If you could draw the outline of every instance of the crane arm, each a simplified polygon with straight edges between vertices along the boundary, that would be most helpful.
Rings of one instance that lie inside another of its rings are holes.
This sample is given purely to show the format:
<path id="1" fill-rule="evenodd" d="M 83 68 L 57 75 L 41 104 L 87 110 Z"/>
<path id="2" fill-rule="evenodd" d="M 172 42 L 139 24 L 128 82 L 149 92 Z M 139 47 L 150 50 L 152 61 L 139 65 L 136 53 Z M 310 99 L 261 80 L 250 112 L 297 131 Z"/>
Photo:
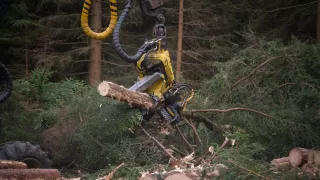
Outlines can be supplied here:
<path id="1" fill-rule="evenodd" d="M 127 62 L 131 63 L 135 63 L 140 60 L 141 57 L 152 47 L 158 42 L 156 41 L 146 41 L 138 50 L 135 55 L 130 56 L 122 49 L 120 41 L 120 32 L 122 23 L 124 22 L 130 12 L 132 0 L 126 0 L 126 4 L 124 9 L 122 13 L 119 18 L 113 34 L 113 45 L 121 59 Z M 157 22 L 163 24 L 164 22 L 164 18 L 160 11 L 160 7 L 168 1 L 169 0 L 139 0 L 140 6 L 144 13 L 149 16 L 156 18 Z M 162 39 L 162 37 L 158 37 L 156 32 L 154 34 L 158 39 Z M 164 34 L 163 38 L 166 35 Z M 154 27 L 158 27 L 157 25 Z"/>

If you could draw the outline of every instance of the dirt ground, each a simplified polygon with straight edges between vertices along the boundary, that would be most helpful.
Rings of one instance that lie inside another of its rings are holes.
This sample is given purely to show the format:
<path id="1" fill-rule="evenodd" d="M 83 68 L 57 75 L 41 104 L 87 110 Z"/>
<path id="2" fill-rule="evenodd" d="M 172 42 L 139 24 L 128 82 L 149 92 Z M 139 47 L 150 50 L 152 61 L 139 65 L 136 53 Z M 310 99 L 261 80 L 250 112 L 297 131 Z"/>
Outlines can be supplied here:
<path id="1" fill-rule="evenodd" d="M 77 151 L 77 147 L 75 143 L 73 141 L 73 136 L 77 129 L 79 128 L 80 124 L 80 120 L 70 119 L 67 118 L 67 116 L 69 108 L 64 108 L 60 113 L 61 117 L 59 121 L 51 127 L 43 132 L 42 132 L 40 136 L 42 140 L 41 145 L 41 147 L 45 150 L 49 152 L 49 155 L 52 159 L 54 163 L 53 165 L 55 166 L 59 166 L 66 165 L 73 161 L 76 157 L 75 158 L 75 154 L 79 155 L 79 154 L 75 152 Z"/>

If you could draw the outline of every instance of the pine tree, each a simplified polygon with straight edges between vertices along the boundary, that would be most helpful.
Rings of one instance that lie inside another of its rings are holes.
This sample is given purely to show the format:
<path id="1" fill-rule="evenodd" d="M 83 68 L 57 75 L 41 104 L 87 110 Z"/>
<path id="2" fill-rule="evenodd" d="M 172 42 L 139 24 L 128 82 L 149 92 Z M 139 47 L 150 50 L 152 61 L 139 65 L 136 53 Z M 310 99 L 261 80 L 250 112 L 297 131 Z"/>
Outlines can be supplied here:
<path id="1" fill-rule="evenodd" d="M 95 86 L 99 84 L 101 80 L 101 58 L 102 56 L 101 51 L 102 45 L 102 41 L 100 40 L 91 39 L 90 41 L 91 49 L 90 54 L 89 73 L 89 83 L 91 86 Z M 101 23 L 102 17 L 101 19 L 102 13 L 102 5 L 101 0 L 94 0 L 92 6 L 92 12 L 93 14 L 91 20 L 94 32 L 100 32 L 101 30 Z"/>

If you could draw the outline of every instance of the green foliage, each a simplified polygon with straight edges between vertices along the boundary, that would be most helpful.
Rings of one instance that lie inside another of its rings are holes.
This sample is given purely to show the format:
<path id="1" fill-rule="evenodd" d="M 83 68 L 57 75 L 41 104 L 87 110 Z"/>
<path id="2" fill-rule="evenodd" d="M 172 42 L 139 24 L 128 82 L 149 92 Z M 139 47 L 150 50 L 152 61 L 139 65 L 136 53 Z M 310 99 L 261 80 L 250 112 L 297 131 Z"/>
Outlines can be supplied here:
<path id="1" fill-rule="evenodd" d="M 258 143 L 266 147 L 262 149 L 266 155 L 256 153 L 255 156 L 261 159 L 269 159 L 280 154 L 285 154 L 292 148 L 297 146 L 308 147 L 312 147 L 318 143 L 320 139 L 319 133 L 320 127 L 317 123 L 319 120 L 320 97 L 319 88 L 319 77 L 310 66 L 311 61 L 317 67 L 319 62 L 317 54 L 319 52 L 320 46 L 316 45 L 310 45 L 294 40 L 289 44 L 285 45 L 278 40 L 272 41 L 266 41 L 259 39 L 255 39 L 255 43 L 241 51 L 233 58 L 229 61 L 224 63 L 215 63 L 219 72 L 216 76 L 206 83 L 204 87 L 198 92 L 197 99 L 193 100 L 195 108 L 209 108 L 226 109 L 235 107 L 248 108 L 271 115 L 271 118 L 258 113 L 242 110 L 236 110 L 225 113 L 214 113 L 209 117 L 220 123 L 230 124 L 245 129 L 250 136 L 246 140 L 248 144 Z"/>
<path id="2" fill-rule="evenodd" d="M 31 76 L 29 80 L 29 82 L 31 86 L 30 88 L 35 90 L 37 95 L 43 95 L 43 94 L 48 88 L 50 84 L 49 81 L 50 75 L 51 77 L 52 72 L 49 72 L 42 68 L 36 68 L 31 72 Z"/>
<path id="3" fill-rule="evenodd" d="M 94 90 L 89 90 L 85 93 L 84 93 L 82 98 L 75 99 L 71 104 L 73 110 L 69 114 L 74 117 L 80 118 L 83 124 L 75 134 L 74 139 L 75 142 L 79 142 L 79 150 L 84 153 L 85 156 L 82 162 L 83 166 L 87 168 L 94 169 L 104 168 L 108 164 L 113 164 L 123 162 L 142 165 L 149 164 L 153 162 L 161 161 L 162 157 L 157 148 L 156 149 L 152 148 L 148 145 L 148 141 L 136 139 L 136 136 L 129 131 L 129 128 L 133 128 L 140 124 L 140 112 L 125 104 L 103 98 Z"/>
<path id="4" fill-rule="evenodd" d="M 84 92 L 88 89 L 82 81 L 75 80 L 71 79 L 67 79 L 63 80 L 58 83 L 54 83 L 50 84 L 49 88 L 44 92 L 42 97 L 41 100 L 45 102 L 48 105 L 54 105 L 61 106 L 70 104 L 73 100 L 79 96 L 82 96 Z"/>
<path id="5" fill-rule="evenodd" d="M 319 143 L 320 97 L 319 90 L 320 48 L 318 44 L 308 44 L 314 40 L 316 13 L 315 2 L 311 0 L 302 1 L 298 0 L 284 1 L 277 0 L 239 1 L 206 0 L 202 1 L 187 0 L 185 4 L 184 24 L 183 79 L 192 83 L 196 88 L 201 86 L 191 108 L 210 108 L 225 109 L 235 107 L 251 108 L 269 115 L 274 118 L 267 117 L 261 114 L 243 110 L 237 110 L 224 113 L 213 113 L 204 116 L 218 124 L 228 124 L 236 126 L 233 131 L 225 134 L 209 130 L 201 123 L 197 129 L 204 145 L 196 149 L 201 156 L 212 144 L 218 150 L 220 157 L 227 159 L 231 157 L 247 167 L 257 171 L 263 171 L 267 161 L 276 156 L 287 155 L 288 150 L 295 146 L 312 147 Z M 60 0 L 23 1 L 17 0 L 12 5 L 5 22 L 0 27 L 1 59 L 8 59 L 18 70 L 12 71 L 15 77 L 24 76 L 23 70 L 27 56 L 31 68 L 41 65 L 52 71 L 36 68 L 28 79 L 15 79 L 13 96 L 5 103 L 0 106 L 2 121 L 0 141 L 17 140 L 27 140 L 38 141 L 40 132 L 59 120 L 69 119 L 83 123 L 74 135 L 74 141 L 79 144 L 79 149 L 84 155 L 81 165 L 90 169 L 104 168 L 108 163 L 110 168 L 121 162 L 130 162 L 131 166 L 149 165 L 155 162 L 166 162 L 159 150 L 149 141 L 127 130 L 139 124 L 140 112 L 126 105 L 99 96 L 95 90 L 88 87 L 82 82 L 64 77 L 75 77 L 86 78 L 89 49 L 88 40 L 80 27 L 80 12 L 83 2 L 71 0 L 66 1 Z M 145 38 L 150 38 L 154 22 L 143 16 L 135 1 L 129 19 L 122 28 L 121 41 L 129 54 L 134 54 Z M 133 66 L 121 63 L 112 46 L 111 39 L 107 39 L 103 44 L 103 78 L 127 86 L 132 85 L 136 77 Z M 178 1 L 170 1 L 164 8 L 168 33 L 168 45 L 174 61 L 175 56 L 178 15 Z M 236 149 L 219 149 L 225 137 L 236 140 Z M 225 179 L 237 179 L 254 178 L 241 171 L 232 171 Z M 188 128 L 181 128 L 190 142 L 196 141 L 192 131 Z M 137 169 L 125 172 L 121 170 L 119 174 L 136 177 Z M 103 15 L 103 28 L 108 25 L 109 12 Z M 176 134 L 166 138 L 170 141 L 181 141 Z M 104 3 L 103 10 L 108 12 L 108 3 Z M 310 42 L 301 43 L 298 39 L 309 39 Z M 293 179 L 296 174 L 290 172 L 287 177 Z M 178 149 L 185 147 L 176 142 Z M 70 107 L 68 111 L 63 113 L 65 107 Z M 120 10 L 124 1 L 119 1 Z M 242 77 L 246 78 L 235 85 Z M 298 38 L 290 38 L 293 34 Z M 54 79 L 57 83 L 49 82 Z"/>
<path id="6" fill-rule="evenodd" d="M 10 98 L 0 106 L 1 110 L 0 117 L 2 118 L 1 141 L 16 140 L 28 140 L 39 141 L 39 133 L 57 121 L 61 116 L 62 105 L 73 102 L 72 100 L 82 96 L 82 92 L 88 89 L 83 83 L 72 79 L 67 79 L 58 83 L 53 83 L 49 82 L 51 73 L 41 68 L 37 68 L 31 72 L 31 74 L 28 80 L 22 79 L 14 80 L 13 92 Z"/>

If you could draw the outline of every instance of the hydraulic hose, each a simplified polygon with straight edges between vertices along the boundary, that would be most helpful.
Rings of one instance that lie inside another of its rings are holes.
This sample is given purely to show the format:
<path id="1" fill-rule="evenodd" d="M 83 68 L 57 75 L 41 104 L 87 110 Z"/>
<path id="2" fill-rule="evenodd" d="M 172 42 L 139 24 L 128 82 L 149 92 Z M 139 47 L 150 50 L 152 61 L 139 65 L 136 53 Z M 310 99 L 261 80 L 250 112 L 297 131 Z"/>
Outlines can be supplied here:
<path id="1" fill-rule="evenodd" d="M 111 35 L 117 23 L 117 7 L 116 5 L 117 1 L 115 0 L 109 0 L 110 4 L 110 6 L 111 16 L 109 25 L 106 30 L 100 33 L 95 32 L 91 30 L 88 23 L 88 19 L 90 7 L 92 3 L 92 1 L 90 0 L 85 0 L 82 10 L 81 19 L 81 25 L 83 29 L 83 30 L 89 37 L 94 39 L 101 40 L 105 39 Z"/>
<path id="2" fill-rule="evenodd" d="M 0 64 L 0 73 L 1 79 L 3 78 L 6 84 L 6 90 L 3 92 L 1 92 L 0 97 L 0 103 L 2 103 L 6 100 L 8 99 L 11 94 L 13 86 L 12 79 L 11 75 L 10 74 L 6 68 L 1 62 Z"/>
<path id="3" fill-rule="evenodd" d="M 134 63 L 138 61 L 143 55 L 146 51 L 147 48 L 149 47 L 148 44 L 146 44 L 142 45 L 135 55 L 131 56 L 125 53 L 121 46 L 120 41 L 120 31 L 122 23 L 124 22 L 131 8 L 131 6 L 132 0 L 126 0 L 126 4 L 124 9 L 122 13 L 119 18 L 113 34 L 113 45 L 121 59 L 129 63 Z"/>

